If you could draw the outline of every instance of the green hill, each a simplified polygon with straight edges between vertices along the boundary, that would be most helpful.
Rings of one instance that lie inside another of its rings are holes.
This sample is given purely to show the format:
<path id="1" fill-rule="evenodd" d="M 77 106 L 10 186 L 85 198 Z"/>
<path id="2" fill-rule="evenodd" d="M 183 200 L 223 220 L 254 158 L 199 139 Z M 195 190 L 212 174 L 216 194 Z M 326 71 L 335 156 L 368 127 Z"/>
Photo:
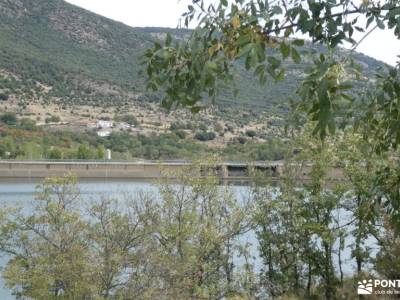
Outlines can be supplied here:
<path id="1" fill-rule="evenodd" d="M 160 100 L 160 95 L 149 93 L 145 91 L 143 78 L 138 75 L 140 59 L 145 49 L 151 46 L 153 41 L 164 37 L 166 32 L 170 32 L 177 38 L 183 38 L 190 33 L 186 30 L 178 30 L 158 28 L 132 28 L 121 23 L 113 21 L 67 3 L 61 0 L 0 0 L 0 94 L 0 98 L 17 97 L 21 102 L 35 100 L 74 104 L 108 105 L 122 101 L 126 103 L 134 100 L 155 101 Z M 238 65 L 237 85 L 241 92 L 237 98 L 233 97 L 230 88 L 225 89 L 216 102 L 223 106 L 232 106 L 236 105 L 269 109 L 275 111 L 281 111 L 286 109 L 287 98 L 291 97 L 308 63 L 298 64 L 287 63 L 287 80 L 261 88 L 251 75 Z M 356 52 L 355 58 L 364 68 L 364 74 L 369 78 L 382 63 Z"/>

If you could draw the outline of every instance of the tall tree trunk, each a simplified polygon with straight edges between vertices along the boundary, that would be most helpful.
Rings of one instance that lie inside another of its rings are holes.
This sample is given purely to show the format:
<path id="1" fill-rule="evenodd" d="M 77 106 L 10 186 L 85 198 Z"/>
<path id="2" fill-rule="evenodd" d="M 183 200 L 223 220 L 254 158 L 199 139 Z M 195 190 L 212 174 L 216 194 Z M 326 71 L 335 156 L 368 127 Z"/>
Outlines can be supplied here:
<path id="1" fill-rule="evenodd" d="M 326 300 L 332 300 L 334 295 L 334 285 L 332 273 L 331 254 L 331 248 L 329 244 L 330 243 L 324 242 L 323 245 L 324 245 L 325 255 L 325 261 L 324 265 L 325 273 L 325 294 Z"/>
<path id="2" fill-rule="evenodd" d="M 299 275 L 297 262 L 297 258 L 296 257 L 296 261 L 294 265 L 294 287 L 295 293 L 296 295 L 300 294 L 298 292 L 300 288 L 299 281 Z"/>
<path id="3" fill-rule="evenodd" d="M 340 279 L 340 283 L 342 287 L 343 285 L 343 280 L 344 276 L 342 268 L 342 254 L 341 256 L 342 248 L 343 238 L 342 234 L 340 234 L 339 239 L 339 244 L 338 257 L 339 263 Z"/>
<path id="4" fill-rule="evenodd" d="M 358 215 L 357 230 L 355 245 L 355 249 L 356 255 L 355 254 L 357 270 L 357 275 L 360 276 L 362 271 L 363 259 L 361 253 L 361 236 L 362 218 L 360 215 Z M 357 195 L 357 208 L 358 210 L 361 204 L 361 199 L 360 195 Z M 357 296 L 359 299 L 363 299 L 362 295 Z"/>
<path id="5" fill-rule="evenodd" d="M 358 216 L 358 229 L 356 239 L 356 259 L 357 269 L 357 273 L 359 276 L 362 270 L 362 266 L 363 260 L 362 262 L 361 247 L 361 231 L 362 223 L 361 216 Z M 359 194 L 357 197 L 357 207 L 359 208 L 361 204 L 361 199 Z"/>
<path id="6" fill-rule="evenodd" d="M 308 272 L 307 289 L 307 296 L 310 297 L 311 297 L 311 293 L 312 277 L 312 269 L 310 261 L 308 264 Z"/>

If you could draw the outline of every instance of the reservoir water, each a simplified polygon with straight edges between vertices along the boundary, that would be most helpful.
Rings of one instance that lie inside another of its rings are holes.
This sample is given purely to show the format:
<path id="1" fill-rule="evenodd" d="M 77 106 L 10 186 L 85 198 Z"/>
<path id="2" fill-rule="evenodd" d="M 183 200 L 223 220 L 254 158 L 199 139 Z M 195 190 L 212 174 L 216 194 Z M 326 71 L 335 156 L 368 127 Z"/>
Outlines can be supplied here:
<path id="1" fill-rule="evenodd" d="M 144 192 L 151 192 L 157 195 L 158 189 L 154 183 L 142 181 L 111 181 L 80 181 L 79 186 L 83 198 L 90 200 L 103 195 L 110 196 L 114 198 L 125 197 L 128 195 L 133 196 L 137 193 Z M 13 205 L 18 205 L 28 210 L 32 207 L 37 183 L 33 181 L 29 182 L 0 181 L 0 206 Z M 259 270 L 262 262 L 258 256 L 257 246 L 257 240 L 253 231 L 244 236 L 245 242 L 252 243 L 251 250 L 256 258 L 255 264 L 257 269 Z M 344 261 L 343 270 L 346 275 L 351 275 L 354 271 L 354 262 L 351 258 L 351 248 L 347 246 L 343 254 Z M 15 300 L 8 289 L 4 286 L 4 280 L 0 277 L 0 300 Z M 230 186 L 238 199 L 242 197 L 247 197 L 249 193 L 249 186 L 235 186 Z M 0 256 L 0 272 L 7 262 L 6 258 Z M 374 241 L 371 241 L 370 246 L 374 248 Z"/>

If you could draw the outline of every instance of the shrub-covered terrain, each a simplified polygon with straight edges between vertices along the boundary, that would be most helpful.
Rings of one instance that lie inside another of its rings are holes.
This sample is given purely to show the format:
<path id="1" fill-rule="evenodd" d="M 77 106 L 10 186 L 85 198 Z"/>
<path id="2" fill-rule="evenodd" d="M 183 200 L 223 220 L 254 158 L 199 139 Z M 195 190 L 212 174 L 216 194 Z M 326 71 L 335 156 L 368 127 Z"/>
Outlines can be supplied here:
<path id="1" fill-rule="evenodd" d="M 108 137 L 99 137 L 94 130 L 86 130 L 81 132 L 65 130 L 47 130 L 42 127 L 37 127 L 34 122 L 26 118 L 18 119 L 13 113 L 5 113 L 0 116 L 0 159 L 93 159 L 100 160 L 105 159 L 105 149 L 111 149 L 113 159 L 128 159 L 143 158 L 153 160 L 178 159 L 193 159 L 213 154 L 220 155 L 227 160 L 244 160 L 248 161 L 259 160 L 277 160 L 282 158 L 285 143 L 277 138 L 269 138 L 266 143 L 259 143 L 248 140 L 242 143 L 236 140 L 228 144 L 221 153 L 220 149 L 209 146 L 193 139 L 187 138 L 184 131 L 169 132 L 158 134 L 145 135 L 141 134 L 135 135 L 125 131 L 115 131 Z M 215 132 L 207 132 L 206 137 L 213 135 L 215 138 Z"/>
<path id="2" fill-rule="evenodd" d="M 156 39 L 164 39 L 167 33 L 171 33 L 175 39 L 181 40 L 188 36 L 189 31 L 158 28 L 132 28 L 118 22 L 113 21 L 59 0 L 0 0 L 0 101 L 4 101 L 13 95 L 23 102 L 39 99 L 46 101 L 56 101 L 65 104 L 77 103 L 84 104 L 106 104 L 129 101 L 134 99 L 158 101 L 162 96 L 146 92 L 143 77 L 139 75 L 141 58 L 146 48 L 150 47 Z M 217 104 L 224 106 L 248 106 L 268 109 L 273 113 L 287 111 L 288 98 L 292 97 L 298 82 L 302 78 L 304 70 L 308 65 L 308 58 L 300 64 L 287 63 L 287 75 L 285 80 L 276 84 L 270 81 L 266 87 L 261 87 L 253 79 L 252 74 L 245 71 L 244 66 L 238 65 L 235 77 L 237 88 L 242 92 L 235 98 L 232 94 L 232 87 L 227 87 L 217 99 Z M 362 65 L 364 74 L 369 77 L 381 63 L 364 55 L 355 53 L 353 58 Z M 314 50 L 324 51 L 323 47 L 313 46 Z"/>

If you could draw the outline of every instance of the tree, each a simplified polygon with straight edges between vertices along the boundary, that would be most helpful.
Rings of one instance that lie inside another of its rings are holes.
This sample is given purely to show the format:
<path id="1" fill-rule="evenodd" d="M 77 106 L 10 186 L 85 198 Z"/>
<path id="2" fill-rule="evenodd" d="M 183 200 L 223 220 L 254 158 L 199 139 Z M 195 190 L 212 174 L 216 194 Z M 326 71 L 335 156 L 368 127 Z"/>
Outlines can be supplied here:
<path id="1" fill-rule="evenodd" d="M 21 210 L 15 211 L 2 211 L 0 221 L 0 252 L 11 254 L 11 259 L 4 271 L 4 277 L 8 285 L 18 297 L 37 299 L 62 298 L 66 299 L 79 298 L 85 298 L 90 292 L 93 283 L 85 274 L 89 269 L 89 257 L 87 252 L 88 242 L 83 230 L 85 224 L 79 217 L 77 202 L 79 193 L 75 185 L 76 179 L 70 178 L 46 179 L 39 191 L 35 208 L 29 215 L 24 215 Z"/>
<path id="2" fill-rule="evenodd" d="M 338 165 L 343 168 L 343 174 L 349 191 L 345 202 L 344 209 L 352 215 L 354 219 L 354 227 L 351 233 L 355 239 L 354 243 L 351 247 L 352 251 L 352 256 L 356 261 L 356 268 L 357 274 L 360 278 L 365 271 L 365 265 L 371 260 L 371 248 L 366 241 L 374 238 L 380 243 L 381 222 L 383 218 L 386 218 L 386 213 L 382 211 L 379 201 L 380 196 L 374 185 L 375 175 L 381 167 L 381 160 L 386 158 L 377 155 L 360 135 L 347 130 L 341 139 L 338 139 L 336 143 Z"/>
<path id="3" fill-rule="evenodd" d="M 1 144 L 0 145 L 0 158 L 7 158 L 5 157 L 6 155 L 6 151 L 7 153 L 6 149 L 7 150 L 5 145 Z"/>
<path id="4" fill-rule="evenodd" d="M 80 159 L 91 159 L 93 158 L 93 154 L 88 146 L 82 145 L 81 144 L 78 148 L 77 153 L 77 158 Z"/>
<path id="5" fill-rule="evenodd" d="M 97 152 L 96 157 L 98 159 L 105 159 L 106 151 L 105 147 L 102 145 L 101 145 L 97 148 Z"/>
<path id="6" fill-rule="evenodd" d="M 22 156 L 25 154 L 23 149 L 19 146 L 21 145 L 16 144 L 16 139 L 11 137 L 12 136 L 8 136 L 6 137 L 1 139 L 0 143 L 0 147 L 4 150 L 4 156 L 7 156 L 4 158 L 14 159 L 18 157 L 18 156 Z"/>
<path id="7" fill-rule="evenodd" d="M 98 199 L 88 205 L 88 212 L 81 206 L 84 201 L 76 184 L 76 178 L 70 175 L 62 178 L 47 178 L 39 188 L 32 212 L 27 213 L 13 207 L 0 210 L 0 253 L 9 255 L 10 259 L 3 273 L 7 285 L 17 297 L 33 299 L 116 299 L 143 299 L 147 288 L 152 282 L 151 278 L 145 277 L 149 274 L 146 259 L 148 243 L 146 241 L 150 236 L 154 216 L 153 207 L 149 198 L 143 197 L 122 203 L 105 198 Z"/>
<path id="8" fill-rule="evenodd" d="M 398 237 L 393 229 L 389 224 L 385 224 L 385 235 L 382 241 L 383 242 L 379 252 L 378 253 L 375 262 L 376 268 L 379 274 L 385 278 L 398 278 L 400 275 L 400 261 L 399 257 L 400 251 L 400 242 Z"/>
<path id="9" fill-rule="evenodd" d="M 336 253 L 342 250 L 336 246 L 337 242 L 345 236 L 347 228 L 343 226 L 343 221 L 339 219 L 337 211 L 343 208 L 345 194 L 342 188 L 338 187 L 327 188 L 329 162 L 332 160 L 326 147 L 319 146 L 317 142 L 311 151 L 302 157 L 297 157 L 286 165 L 280 190 L 275 197 L 271 189 L 256 190 L 256 197 L 260 206 L 257 211 L 256 218 L 258 226 L 257 232 L 260 243 L 261 256 L 264 262 L 263 277 L 269 296 L 276 297 L 290 294 L 303 298 L 317 297 L 318 293 L 316 286 L 321 285 L 325 299 L 336 299 L 337 288 L 341 282 L 338 276 L 337 268 L 333 262 Z M 307 173 L 307 178 L 304 178 L 301 159 L 311 160 L 315 162 Z M 316 161 L 310 158 L 319 158 Z"/>
<path id="10" fill-rule="evenodd" d="M 195 139 L 196 139 L 200 141 L 207 141 L 214 140 L 216 136 L 214 132 L 213 132 L 200 131 L 195 134 Z"/>
<path id="11" fill-rule="evenodd" d="M 341 298 L 355 298 L 356 296 L 348 286 L 351 282 L 355 286 L 359 280 L 370 276 L 370 263 L 375 261 L 376 269 L 382 276 L 390 274 L 384 271 L 392 260 L 394 275 L 397 271 L 397 260 L 389 252 L 397 253 L 399 245 L 391 218 L 389 205 L 382 205 L 382 193 L 373 185 L 377 174 L 388 158 L 376 154 L 362 137 L 351 130 L 347 130 L 326 139 L 323 145 L 319 139 L 312 136 L 310 126 L 305 126 L 304 133 L 289 146 L 300 151 L 286 161 L 279 190 L 266 188 L 262 181 L 256 181 L 254 196 L 259 206 L 256 211 L 257 233 L 260 244 L 260 252 L 263 259 L 262 280 L 265 290 L 269 296 L 292 295 L 307 299 L 318 296 L 328 299 Z M 346 277 L 344 268 L 347 264 L 344 259 L 352 259 L 356 267 L 354 277 Z M 373 250 L 376 245 L 380 251 L 375 260 Z M 351 249 L 351 257 L 345 256 L 345 249 Z M 290 148 L 287 153 L 294 153 Z"/>
<path id="12" fill-rule="evenodd" d="M 49 155 L 48 153 L 48 158 L 51 159 L 62 159 L 63 155 L 63 154 L 60 150 L 60 149 L 55 148 L 57 149 L 54 149 L 50 150 Z"/>
<path id="13" fill-rule="evenodd" d="M 240 244 L 244 254 L 246 246 L 237 238 L 252 227 L 251 212 L 252 207 L 246 198 L 240 203 L 229 190 L 218 186 L 218 179 L 215 175 L 215 162 L 206 162 L 201 166 L 197 163 L 178 175 L 180 184 L 177 188 L 174 183 L 163 183 L 160 187 L 161 196 L 163 200 L 157 211 L 159 223 L 154 232 L 155 242 L 154 250 L 153 267 L 158 275 L 158 280 L 165 289 L 155 291 L 151 298 L 183 299 L 216 299 L 242 297 L 247 299 L 253 297 L 252 290 L 256 282 L 252 280 L 252 268 L 243 278 L 234 261 L 235 254 Z M 203 178 L 199 178 L 199 174 L 203 174 Z"/>
<path id="14" fill-rule="evenodd" d="M 0 254 L 6 254 L 10 259 L 2 274 L 14 295 L 22 299 L 146 299 L 210 299 L 239 297 L 250 299 L 255 296 L 257 282 L 247 244 L 241 238 L 252 226 L 251 213 L 253 206 L 245 199 L 238 200 L 228 189 L 222 189 L 215 174 L 217 166 L 211 162 L 199 164 L 178 175 L 181 185 L 177 186 L 175 182 L 160 182 L 158 195 L 139 193 L 123 199 L 93 198 L 88 201 L 82 197 L 75 177 L 70 175 L 62 178 L 47 178 L 38 188 L 38 193 L 30 211 L 12 207 L 1 207 L 0 212 Z M 244 259 L 243 263 L 235 261 L 239 254 Z M 206 177 L 200 178 L 201 173 Z"/>
<path id="15" fill-rule="evenodd" d="M 148 246 L 150 237 L 153 230 L 156 218 L 154 206 L 152 198 L 141 194 L 137 199 L 126 199 L 125 203 L 117 200 L 113 200 L 102 197 L 98 202 L 91 206 L 89 213 L 91 220 L 87 228 L 90 238 L 91 246 L 92 279 L 97 287 L 97 294 L 103 299 L 132 299 L 143 298 L 146 293 L 152 286 L 152 271 L 150 270 L 149 259 L 146 259 L 149 250 Z"/>
<path id="16" fill-rule="evenodd" d="M 16 125 L 17 123 L 17 117 L 15 113 L 9 112 L 5 112 L 7 113 L 3 113 L 0 118 L 1 122 L 8 125 Z"/>

